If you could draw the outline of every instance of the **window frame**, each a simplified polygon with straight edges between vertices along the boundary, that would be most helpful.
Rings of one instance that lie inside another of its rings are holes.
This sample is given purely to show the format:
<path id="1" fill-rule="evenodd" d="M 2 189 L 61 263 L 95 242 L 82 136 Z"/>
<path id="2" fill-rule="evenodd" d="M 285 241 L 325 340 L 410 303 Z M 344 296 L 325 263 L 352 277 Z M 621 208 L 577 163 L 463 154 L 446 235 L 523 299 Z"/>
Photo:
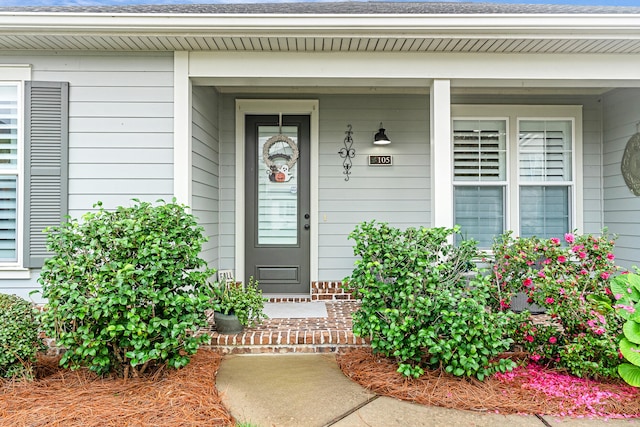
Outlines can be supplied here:
<path id="1" fill-rule="evenodd" d="M 451 140 L 452 160 L 454 153 L 453 134 L 455 121 L 462 120 L 496 120 L 504 117 L 507 121 L 507 144 L 505 206 L 505 231 L 512 230 L 515 235 L 520 235 L 520 186 L 559 186 L 568 187 L 569 231 L 574 230 L 581 232 L 583 225 L 583 198 L 582 109 L 582 105 L 534 105 L 492 104 L 488 105 L 478 104 L 453 104 L 451 118 Z M 557 121 L 571 121 L 571 162 L 572 172 L 570 181 L 527 181 L 523 184 L 520 179 L 520 160 L 519 139 L 520 123 L 524 120 Z M 455 181 L 454 170 L 454 160 L 451 171 L 453 184 L 452 192 L 456 186 L 465 185 L 479 186 L 484 185 L 498 185 L 499 181 Z M 452 197 L 452 210 L 455 220 L 455 201 Z"/>
<path id="2" fill-rule="evenodd" d="M 25 153 L 25 81 L 31 80 L 31 66 L 27 64 L 0 64 L 0 86 L 15 86 L 17 91 L 17 114 L 18 118 L 17 129 L 17 159 L 16 168 L 0 170 L 0 176 L 17 176 L 16 213 L 16 261 L 0 261 L 0 279 L 30 279 L 30 270 L 24 267 L 25 224 L 23 219 L 25 206 L 25 187 L 25 161 L 24 157 Z"/>

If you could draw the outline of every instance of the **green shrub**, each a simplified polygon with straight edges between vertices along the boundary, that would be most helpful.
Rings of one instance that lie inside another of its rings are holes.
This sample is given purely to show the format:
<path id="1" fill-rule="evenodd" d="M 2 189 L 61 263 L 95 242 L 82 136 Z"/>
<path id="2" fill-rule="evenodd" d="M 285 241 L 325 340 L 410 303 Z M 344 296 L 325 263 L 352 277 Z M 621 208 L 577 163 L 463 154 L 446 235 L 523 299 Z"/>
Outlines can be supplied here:
<path id="1" fill-rule="evenodd" d="M 200 344 L 210 338 L 205 334 L 197 337 L 193 332 L 199 327 L 207 324 L 204 312 L 210 305 L 211 290 L 206 280 L 214 273 L 199 256 L 204 238 L 193 216 L 187 213 L 183 205 L 162 203 L 156 206 L 136 200 L 133 207 L 119 207 L 114 211 L 106 211 L 99 202 L 97 212 L 84 214 L 82 221 L 73 220 L 49 231 L 48 246 L 56 255 L 46 261 L 39 281 L 48 304 L 42 316 L 43 325 L 50 336 L 55 336 L 57 344 L 67 349 L 61 361 L 62 366 L 74 368 L 85 365 L 99 374 L 114 372 L 126 377 L 140 375 L 150 366 L 165 363 L 174 368 L 185 366 Z"/>
<path id="2" fill-rule="evenodd" d="M 15 295 L 0 294 L 0 377 L 8 378 L 18 376 L 32 377 L 32 365 L 36 360 L 36 354 L 46 348 L 39 338 L 39 325 L 36 315 L 37 311 L 31 303 Z"/>
<path id="3" fill-rule="evenodd" d="M 376 221 L 360 223 L 350 235 L 355 241 L 354 253 L 362 259 L 357 260 L 352 275 L 345 279 L 349 287 L 362 301 L 361 307 L 354 315 L 353 331 L 356 335 L 370 338 L 373 351 L 398 360 L 399 370 L 403 375 L 418 377 L 424 373 L 424 367 L 440 368 L 457 376 L 474 376 L 481 380 L 498 370 L 504 372 L 513 368 L 514 362 L 508 359 L 498 359 L 497 355 L 509 349 L 512 340 L 508 337 L 513 331 L 515 314 L 488 312 L 489 284 L 488 279 L 477 273 L 473 261 L 477 255 L 476 242 L 462 240 L 455 246 L 450 243 L 459 229 L 433 228 L 408 228 L 405 232 Z"/>
<path id="4" fill-rule="evenodd" d="M 546 309 L 547 314 L 554 320 L 554 324 L 532 325 L 530 318 L 522 323 L 513 339 L 528 351 L 533 362 L 562 369 L 581 377 L 617 377 L 617 367 L 619 363 L 617 346 L 622 326 L 612 307 L 615 302 L 609 288 L 610 278 L 616 270 L 613 253 L 614 241 L 604 232 L 602 236 L 566 234 L 562 237 L 543 239 L 535 237 L 513 238 L 509 232 L 497 239 L 493 247 L 494 261 L 492 273 L 494 304 L 508 311 L 512 297 L 518 292 L 526 293 L 528 301 Z"/>

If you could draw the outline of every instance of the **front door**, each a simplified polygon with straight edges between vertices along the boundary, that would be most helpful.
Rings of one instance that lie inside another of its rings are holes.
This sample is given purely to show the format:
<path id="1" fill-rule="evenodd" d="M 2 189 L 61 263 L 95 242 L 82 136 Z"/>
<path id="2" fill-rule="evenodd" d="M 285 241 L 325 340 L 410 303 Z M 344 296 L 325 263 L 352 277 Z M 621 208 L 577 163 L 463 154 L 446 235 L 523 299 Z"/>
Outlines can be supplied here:
<path id="1" fill-rule="evenodd" d="M 250 115 L 245 118 L 246 151 L 245 166 L 245 205 L 246 209 L 245 234 L 245 280 L 253 277 L 265 293 L 285 293 L 306 294 L 310 293 L 310 198 L 309 194 L 310 120 L 309 115 L 259 116 Z"/>

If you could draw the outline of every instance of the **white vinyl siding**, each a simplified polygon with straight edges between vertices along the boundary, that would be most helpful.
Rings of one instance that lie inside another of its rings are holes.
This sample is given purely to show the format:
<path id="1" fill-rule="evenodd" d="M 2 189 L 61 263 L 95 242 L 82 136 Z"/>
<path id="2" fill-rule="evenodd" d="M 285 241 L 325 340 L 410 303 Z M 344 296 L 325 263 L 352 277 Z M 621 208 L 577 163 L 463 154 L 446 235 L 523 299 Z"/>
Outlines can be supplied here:
<path id="1" fill-rule="evenodd" d="M 22 124 L 20 113 L 19 85 L 14 83 L 0 84 L 0 263 L 11 263 L 15 264 L 18 260 L 18 187 L 20 172 L 18 159 L 19 151 L 19 128 Z"/>
<path id="2" fill-rule="evenodd" d="M 64 54 L 55 52 L 29 55 L 7 54 L 0 57 L 2 63 L 32 63 L 32 81 L 69 81 L 69 216 L 78 217 L 90 210 L 97 201 L 102 201 L 105 207 L 114 208 L 119 205 L 131 205 L 133 198 L 154 202 L 159 199 L 171 201 L 173 196 L 173 55 L 169 53 L 114 53 L 104 52 Z"/>
<path id="3" fill-rule="evenodd" d="M 204 229 L 204 233 L 208 240 L 203 245 L 201 257 L 208 262 L 210 267 L 219 268 L 219 175 L 219 144 L 218 109 L 219 94 L 212 88 L 195 86 L 193 90 L 192 105 L 192 181 L 192 211 L 198 222 Z"/>
<path id="4" fill-rule="evenodd" d="M 461 226 L 463 236 L 478 240 L 480 248 L 489 248 L 495 236 L 507 229 L 513 229 L 517 235 L 546 237 L 559 236 L 580 227 L 576 195 L 576 170 L 581 168 L 577 147 L 581 140 L 575 132 L 581 116 L 579 107 L 567 106 L 466 106 L 454 106 L 453 130 L 454 170 L 454 221 Z M 499 129 L 504 129 L 504 146 L 495 136 L 499 134 Z M 506 123 L 501 127 L 497 126 L 496 117 L 504 116 Z M 544 113 L 543 117 L 529 115 L 532 113 Z M 494 117 L 479 117 L 483 112 Z"/>
<path id="5" fill-rule="evenodd" d="M 611 91 L 603 97 L 604 140 L 603 144 L 604 165 L 603 169 L 604 179 L 604 220 L 609 232 L 618 236 L 615 250 L 616 262 L 625 267 L 640 266 L 640 197 L 636 196 L 626 185 L 621 172 L 621 163 L 625 148 L 630 138 L 639 131 L 640 109 L 640 89 L 634 88 L 628 88 Z"/>

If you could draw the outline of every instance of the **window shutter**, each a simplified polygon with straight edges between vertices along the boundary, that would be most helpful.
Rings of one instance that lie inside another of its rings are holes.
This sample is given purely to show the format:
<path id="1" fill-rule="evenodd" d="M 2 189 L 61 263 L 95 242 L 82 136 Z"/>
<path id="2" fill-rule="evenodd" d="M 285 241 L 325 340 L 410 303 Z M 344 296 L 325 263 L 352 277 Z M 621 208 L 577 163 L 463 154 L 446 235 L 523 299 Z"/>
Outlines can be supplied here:
<path id="1" fill-rule="evenodd" d="M 520 154 L 520 178 L 526 181 L 566 181 L 571 180 L 571 148 L 569 123 L 564 120 L 556 123 L 541 121 L 522 121 L 519 138 Z M 566 130 L 557 127 L 568 126 Z"/>
<path id="2" fill-rule="evenodd" d="M 67 214 L 68 192 L 68 82 L 26 82 L 25 92 L 25 162 L 24 191 L 25 195 L 24 210 L 24 267 L 38 268 L 42 266 L 45 259 L 51 255 L 46 249 L 46 235 L 43 231 L 46 227 L 59 225 Z"/>
<path id="3" fill-rule="evenodd" d="M 496 130 L 468 130 L 460 129 L 454 131 L 453 135 L 454 153 L 454 176 L 458 181 L 469 180 L 477 181 L 494 180 L 504 180 L 503 173 L 504 168 L 503 164 L 504 150 L 501 146 L 500 137 L 501 139 L 500 131 Z"/>

